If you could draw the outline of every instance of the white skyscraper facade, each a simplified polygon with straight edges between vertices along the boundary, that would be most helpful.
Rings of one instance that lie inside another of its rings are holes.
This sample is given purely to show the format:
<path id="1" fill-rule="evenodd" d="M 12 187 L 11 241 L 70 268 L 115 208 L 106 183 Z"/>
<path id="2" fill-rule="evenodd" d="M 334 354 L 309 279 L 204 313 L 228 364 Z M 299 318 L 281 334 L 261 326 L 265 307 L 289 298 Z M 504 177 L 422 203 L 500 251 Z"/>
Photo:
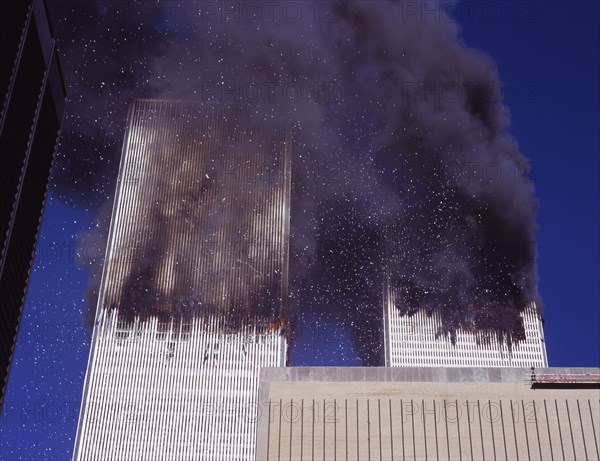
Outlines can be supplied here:
<path id="1" fill-rule="evenodd" d="M 256 402 L 259 368 L 285 366 L 287 353 L 284 306 L 287 295 L 291 141 L 285 132 L 266 131 L 252 124 L 237 106 L 185 102 L 138 100 L 130 108 L 100 290 L 73 460 L 254 460 L 255 445 Z"/>
<path id="2" fill-rule="evenodd" d="M 401 282 L 394 277 L 393 268 L 395 264 L 404 264 L 402 245 L 396 236 L 403 230 L 389 223 L 384 230 L 385 253 L 387 258 L 383 286 L 383 318 L 384 362 L 387 367 L 548 367 L 542 320 L 535 302 L 528 303 L 520 314 L 525 336 L 509 344 L 507 339 L 486 330 L 478 329 L 473 320 L 471 328 L 463 327 L 457 329 L 454 338 L 440 333 L 443 322 L 439 311 L 426 312 L 422 309 L 407 313 L 398 304 L 407 294 Z M 473 306 L 473 316 L 475 316 L 477 307 Z"/>
<path id="3" fill-rule="evenodd" d="M 385 365 L 392 367 L 507 367 L 548 367 L 542 324 L 533 303 L 524 310 L 522 316 L 525 333 L 525 339 L 509 347 L 506 343 L 498 342 L 478 333 L 458 329 L 454 345 L 448 337 L 435 337 L 442 320 L 436 314 L 428 316 L 426 312 L 419 311 L 413 315 L 403 315 L 389 300 L 384 308 L 385 338 Z"/>

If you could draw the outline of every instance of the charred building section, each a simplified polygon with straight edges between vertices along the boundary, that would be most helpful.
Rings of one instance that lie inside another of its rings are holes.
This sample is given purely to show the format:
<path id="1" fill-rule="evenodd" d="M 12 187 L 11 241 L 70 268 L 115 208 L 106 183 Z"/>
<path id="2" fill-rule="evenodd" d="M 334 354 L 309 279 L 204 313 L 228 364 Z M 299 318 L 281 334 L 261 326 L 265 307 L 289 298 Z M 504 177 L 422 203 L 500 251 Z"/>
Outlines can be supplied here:
<path id="1" fill-rule="evenodd" d="M 163 320 L 214 316 L 226 328 L 236 328 L 250 320 L 266 327 L 281 324 L 284 319 L 284 304 L 287 296 L 290 175 L 290 138 L 285 132 L 262 128 L 253 123 L 240 106 L 140 100 L 131 106 L 125 139 L 99 304 L 100 309 L 117 309 L 122 320 L 133 321 L 137 316 L 142 320 L 155 316 Z"/>
<path id="2" fill-rule="evenodd" d="M 386 366 L 450 366 L 547 367 L 547 361 L 542 318 L 535 299 L 527 299 L 516 283 L 509 283 L 496 265 L 468 254 L 469 242 L 465 241 L 462 262 L 445 255 L 445 247 L 459 244 L 450 239 L 447 234 L 431 240 L 428 249 L 409 244 L 416 240 L 406 233 L 400 222 L 388 222 L 383 227 L 383 245 L 385 257 L 383 284 L 383 308 Z M 465 261 L 472 261 L 477 270 L 473 270 Z M 436 248 L 442 240 L 444 245 Z M 494 278 L 494 269 L 499 271 Z"/>

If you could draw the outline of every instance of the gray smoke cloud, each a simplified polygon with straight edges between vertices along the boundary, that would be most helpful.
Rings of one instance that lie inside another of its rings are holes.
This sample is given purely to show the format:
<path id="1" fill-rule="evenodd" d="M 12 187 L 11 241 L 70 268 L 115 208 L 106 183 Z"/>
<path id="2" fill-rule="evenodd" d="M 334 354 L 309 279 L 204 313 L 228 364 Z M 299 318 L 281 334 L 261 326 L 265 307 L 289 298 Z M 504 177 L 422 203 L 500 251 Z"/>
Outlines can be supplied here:
<path id="1" fill-rule="evenodd" d="M 67 76 L 74 95 L 55 173 L 55 191 L 69 200 L 94 206 L 108 199 L 114 187 L 128 99 L 144 97 L 243 103 L 252 107 L 253 121 L 268 129 L 288 129 L 294 132 L 290 278 L 290 320 L 298 310 L 313 310 L 333 316 L 349 328 L 364 364 L 375 364 L 379 359 L 383 273 L 387 271 L 400 294 L 394 302 L 407 315 L 419 309 L 439 312 L 444 322 L 440 334 L 454 336 L 458 328 L 477 329 L 509 343 L 524 338 L 520 313 L 529 301 L 539 302 L 535 259 L 536 205 L 533 184 L 527 179 L 528 163 L 509 131 L 510 117 L 501 97 L 502 84 L 492 58 L 462 43 L 457 22 L 447 16 L 445 2 L 337 1 L 313 4 L 302 2 L 102 2 L 68 3 L 50 2 Z"/>

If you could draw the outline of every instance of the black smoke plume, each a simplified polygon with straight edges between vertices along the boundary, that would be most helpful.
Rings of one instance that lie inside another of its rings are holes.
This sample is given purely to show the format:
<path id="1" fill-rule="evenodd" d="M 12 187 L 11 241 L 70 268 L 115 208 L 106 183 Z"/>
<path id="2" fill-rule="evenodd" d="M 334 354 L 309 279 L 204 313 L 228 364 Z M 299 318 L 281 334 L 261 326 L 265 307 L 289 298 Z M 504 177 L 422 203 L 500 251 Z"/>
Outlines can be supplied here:
<path id="1" fill-rule="evenodd" d="M 501 98 L 502 84 L 492 58 L 462 43 L 458 24 L 446 14 L 445 2 L 357 1 L 260 3 L 256 2 L 68 2 L 49 2 L 73 98 L 54 178 L 54 191 L 77 205 L 96 206 L 112 197 L 128 100 L 144 97 L 216 101 L 251 104 L 256 121 L 270 129 L 282 128 L 294 130 L 290 310 L 315 309 L 330 311 L 351 330 L 364 363 L 376 363 L 380 332 L 381 294 L 385 271 L 399 290 L 397 307 L 408 314 L 420 309 L 439 312 L 444 320 L 441 334 L 453 337 L 459 328 L 483 331 L 509 343 L 524 338 L 520 313 L 529 301 L 539 302 L 535 259 L 536 205 L 532 183 L 527 180 L 528 163 L 509 132 L 509 113 Z M 427 9 L 441 14 L 422 14 Z"/>

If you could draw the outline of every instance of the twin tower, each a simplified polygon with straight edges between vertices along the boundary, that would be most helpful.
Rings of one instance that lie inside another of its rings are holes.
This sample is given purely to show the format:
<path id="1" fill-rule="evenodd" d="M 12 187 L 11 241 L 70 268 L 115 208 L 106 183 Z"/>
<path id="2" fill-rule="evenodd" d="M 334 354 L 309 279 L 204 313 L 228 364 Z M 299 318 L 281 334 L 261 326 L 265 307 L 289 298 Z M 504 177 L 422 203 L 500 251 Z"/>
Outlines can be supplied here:
<path id="1" fill-rule="evenodd" d="M 73 460 L 253 460 L 255 456 L 258 380 L 261 367 L 286 367 L 287 348 L 285 306 L 288 284 L 292 142 L 287 131 L 268 128 L 248 118 L 238 106 L 174 101 L 136 100 L 130 107 L 97 308 Z M 383 309 L 386 366 L 492 366 L 547 367 L 542 327 L 533 304 L 523 314 L 526 339 L 509 351 L 506 345 L 487 344 L 471 332 L 458 330 L 455 343 L 436 339 L 436 318 L 421 312 L 409 317 L 400 315 L 394 304 L 394 285 L 388 282 L 384 288 Z"/>

